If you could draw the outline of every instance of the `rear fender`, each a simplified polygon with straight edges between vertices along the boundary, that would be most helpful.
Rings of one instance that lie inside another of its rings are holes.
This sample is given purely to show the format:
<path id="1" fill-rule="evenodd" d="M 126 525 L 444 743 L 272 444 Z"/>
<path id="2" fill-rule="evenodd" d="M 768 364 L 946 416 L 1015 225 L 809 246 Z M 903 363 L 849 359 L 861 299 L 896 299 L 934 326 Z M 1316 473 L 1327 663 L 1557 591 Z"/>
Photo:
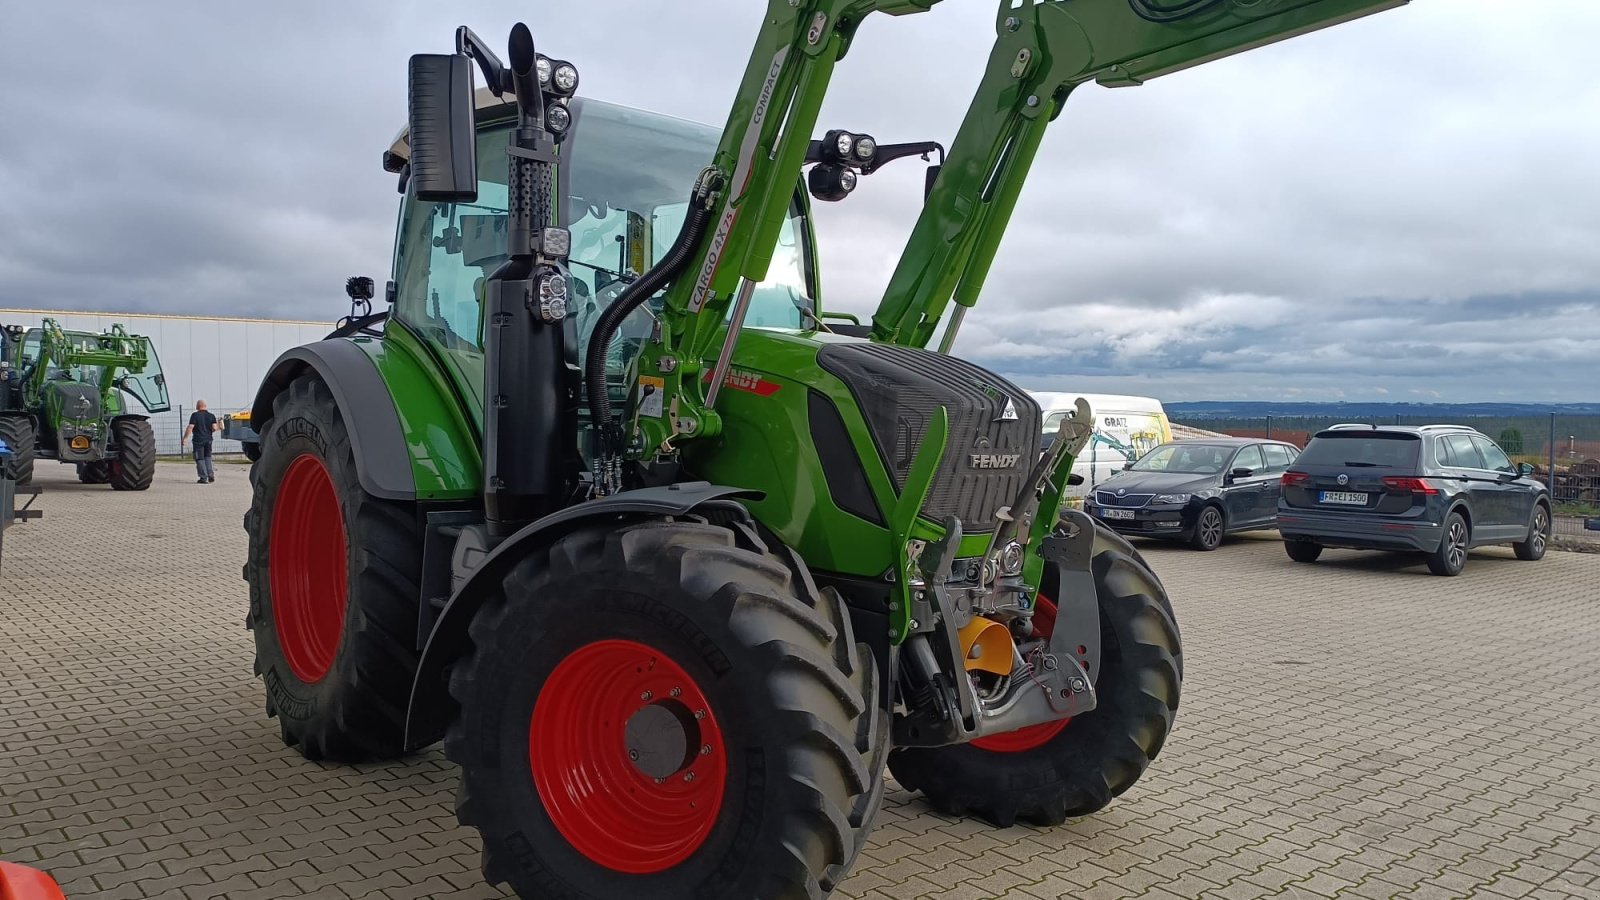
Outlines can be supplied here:
<path id="1" fill-rule="evenodd" d="M 347 424 L 361 487 L 375 497 L 394 500 L 414 499 L 416 491 L 400 421 L 390 391 L 367 355 L 349 340 L 327 340 L 290 349 L 277 359 L 260 386 L 252 408 L 252 421 L 264 435 L 273 413 L 273 402 L 296 378 L 309 371 L 318 375 L 331 391 Z"/>
<path id="2" fill-rule="evenodd" d="M 395 333 L 378 340 L 367 337 L 328 339 L 289 350 L 274 363 L 263 381 L 251 409 L 251 423 L 259 443 L 272 440 L 273 401 L 296 377 L 312 371 L 328 385 L 349 430 L 360 484 L 368 494 L 385 500 L 454 501 L 474 499 L 481 491 L 481 457 L 464 401 L 453 394 L 436 360 L 422 358 Z"/>
<path id="3" fill-rule="evenodd" d="M 448 722 L 449 699 L 444 671 L 469 647 L 468 626 L 483 604 L 519 561 L 580 527 L 603 521 L 616 525 L 637 520 L 681 516 L 696 510 L 733 516 L 745 522 L 752 522 L 748 512 L 735 498 L 760 500 L 761 493 L 699 481 L 629 491 L 563 509 L 528 525 L 501 541 L 464 579 L 438 617 L 421 655 L 408 709 L 405 746 L 414 750 L 438 740 Z"/>

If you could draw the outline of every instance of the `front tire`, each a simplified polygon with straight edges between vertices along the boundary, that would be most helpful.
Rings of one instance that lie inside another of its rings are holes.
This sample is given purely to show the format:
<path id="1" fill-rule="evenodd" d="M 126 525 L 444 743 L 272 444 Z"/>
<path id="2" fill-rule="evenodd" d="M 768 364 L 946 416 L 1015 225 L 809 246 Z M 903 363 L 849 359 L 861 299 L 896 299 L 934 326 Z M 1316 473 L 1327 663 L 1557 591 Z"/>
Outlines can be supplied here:
<path id="1" fill-rule="evenodd" d="M 250 469 L 254 496 L 244 524 L 250 540 L 244 579 L 250 584 L 249 626 L 255 635 L 257 673 L 265 681 L 267 714 L 278 718 L 283 740 L 309 758 L 352 762 L 403 755 L 405 715 L 419 654 L 415 648 L 422 550 L 413 513 L 407 505 L 376 499 L 361 489 L 347 427 L 328 386 L 314 375 L 296 379 L 274 402 L 274 415 L 263 438 L 264 457 Z"/>
<path id="2" fill-rule="evenodd" d="M 853 677 L 850 623 L 782 559 L 764 552 L 754 534 L 691 520 L 582 528 L 535 552 L 515 567 L 469 626 L 473 649 L 453 668 L 450 689 L 462 712 L 446 738 L 446 753 L 463 767 L 458 817 L 483 835 L 483 875 L 529 898 L 811 898 L 821 896 L 859 847 L 851 812 L 874 787 L 865 761 L 873 754 L 861 727 L 868 705 Z"/>
<path id="3" fill-rule="evenodd" d="M 153 482 L 156 459 L 155 439 L 152 426 L 148 420 L 140 418 L 122 418 L 112 422 L 112 435 L 119 448 L 118 456 L 110 461 L 107 468 L 108 480 L 115 491 L 146 491 Z"/>
<path id="4" fill-rule="evenodd" d="M 1528 534 L 1524 541 L 1513 544 L 1513 549 L 1518 559 L 1526 561 L 1538 561 L 1544 557 L 1552 529 L 1552 520 L 1549 509 L 1542 501 L 1535 504 L 1535 509 L 1530 524 Z"/>
<path id="5" fill-rule="evenodd" d="M 1047 723 L 963 745 L 895 750 L 890 754 L 889 769 L 907 789 L 922 791 L 935 808 L 949 815 L 973 815 L 1002 828 L 1019 820 L 1042 825 L 1059 825 L 1068 817 L 1094 813 L 1131 787 L 1160 752 L 1178 709 L 1182 675 L 1181 640 L 1172 607 L 1157 577 L 1126 540 L 1097 524 L 1092 565 L 1099 602 L 1101 633 L 1101 662 L 1096 685 L 1099 703 L 1094 710 L 1061 723 Z"/>
<path id="6" fill-rule="evenodd" d="M 1436 550 L 1426 556 L 1427 566 L 1434 575 L 1452 577 L 1460 574 L 1465 565 L 1470 545 L 1470 528 L 1465 518 L 1458 512 L 1452 512 L 1447 515 L 1443 525 L 1440 544 Z"/>
<path id="7" fill-rule="evenodd" d="M 10 451 L 11 456 L 8 469 L 9 477 L 19 485 L 30 483 L 33 476 L 36 451 L 36 433 L 32 423 L 26 416 L 0 416 L 0 441 L 4 441 Z"/>
<path id="8" fill-rule="evenodd" d="M 1205 505 L 1197 514 L 1190 545 L 1195 549 L 1203 551 L 1214 551 L 1221 546 L 1226 530 L 1225 518 L 1221 509 L 1213 505 Z"/>

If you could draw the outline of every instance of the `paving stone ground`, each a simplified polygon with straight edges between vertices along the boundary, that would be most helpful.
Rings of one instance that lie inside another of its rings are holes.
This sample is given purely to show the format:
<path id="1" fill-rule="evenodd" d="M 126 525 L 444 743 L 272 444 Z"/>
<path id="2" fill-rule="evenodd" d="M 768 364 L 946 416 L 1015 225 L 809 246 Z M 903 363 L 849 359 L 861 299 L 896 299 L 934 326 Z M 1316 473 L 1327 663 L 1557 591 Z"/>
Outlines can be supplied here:
<path id="1" fill-rule="evenodd" d="M 1475 552 L 1463 577 L 1438 579 L 1409 557 L 1331 552 L 1315 567 L 1292 564 L 1271 537 L 1252 537 L 1207 555 L 1158 545 L 1144 548 L 1174 596 L 1185 639 L 1187 680 L 1175 732 L 1147 777 L 1104 812 L 1057 829 L 994 828 L 934 814 L 919 797 L 892 787 L 870 847 L 837 895 L 853 898 L 938 898 L 1567 897 L 1600 897 L 1600 556 L 1558 553 L 1537 564 L 1517 562 L 1507 550 Z M 163 464 L 151 492 L 129 495 L 77 484 L 67 466 L 42 466 L 44 520 L 8 531 L 0 580 L 0 858 L 50 869 L 73 898 L 391 898 L 508 896 L 480 883 L 476 835 L 453 820 L 454 768 L 435 750 L 397 764 L 351 767 L 308 763 L 283 746 L 265 715 L 245 621 L 242 514 L 248 499 L 245 468 L 221 465 L 215 485 L 194 485 L 186 465 Z"/>

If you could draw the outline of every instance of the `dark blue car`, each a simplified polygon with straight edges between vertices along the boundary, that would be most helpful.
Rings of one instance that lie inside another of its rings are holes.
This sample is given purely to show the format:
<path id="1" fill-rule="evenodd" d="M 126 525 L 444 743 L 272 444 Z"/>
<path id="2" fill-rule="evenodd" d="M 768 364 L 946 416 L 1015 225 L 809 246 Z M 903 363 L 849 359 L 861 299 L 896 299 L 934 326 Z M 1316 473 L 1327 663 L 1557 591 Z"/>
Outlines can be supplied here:
<path id="1" fill-rule="evenodd" d="M 1413 551 L 1425 554 L 1431 572 L 1452 577 L 1461 571 L 1471 548 L 1510 543 L 1521 560 L 1539 560 L 1545 553 L 1551 528 L 1551 500 L 1545 484 L 1530 477 L 1531 466 L 1516 466 L 1490 438 L 1466 426 L 1431 425 L 1427 426 L 1339 426 L 1316 434 L 1283 478 L 1278 521 L 1288 555 L 1297 562 L 1315 562 L 1324 547 Z"/>

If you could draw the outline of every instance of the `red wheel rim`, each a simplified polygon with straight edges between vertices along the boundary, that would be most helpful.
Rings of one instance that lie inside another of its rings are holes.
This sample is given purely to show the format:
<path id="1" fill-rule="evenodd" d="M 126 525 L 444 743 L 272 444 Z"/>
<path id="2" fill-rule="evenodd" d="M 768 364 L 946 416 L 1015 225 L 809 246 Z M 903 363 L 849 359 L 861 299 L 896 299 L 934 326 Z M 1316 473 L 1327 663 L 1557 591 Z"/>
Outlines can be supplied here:
<path id="1" fill-rule="evenodd" d="M 312 454 L 301 454 L 291 462 L 280 483 L 272 514 L 268 562 L 273 616 L 278 642 L 292 673 L 305 684 L 322 681 L 332 664 L 343 632 L 347 600 L 347 544 L 338 497 L 323 462 Z"/>
<path id="2" fill-rule="evenodd" d="M 1035 749 L 1048 743 L 1060 733 L 1072 719 L 1068 718 L 1028 726 L 1009 732 L 974 739 L 970 744 L 986 751 L 1002 753 L 1018 753 Z M 1048 639 L 1053 633 L 1057 613 L 1056 606 L 1048 599 L 1039 597 L 1033 620 L 1034 634 L 1038 637 Z"/>
<path id="3" fill-rule="evenodd" d="M 612 639 L 585 644 L 563 659 L 549 676 L 536 701 L 529 730 L 529 757 L 536 789 L 553 824 L 574 849 L 602 867 L 629 874 L 650 874 L 668 869 L 691 857 L 710 835 L 721 810 L 727 777 L 727 756 L 714 712 L 696 682 L 668 656 L 640 642 Z M 667 723 L 663 730 L 652 730 L 640 724 Z"/>

